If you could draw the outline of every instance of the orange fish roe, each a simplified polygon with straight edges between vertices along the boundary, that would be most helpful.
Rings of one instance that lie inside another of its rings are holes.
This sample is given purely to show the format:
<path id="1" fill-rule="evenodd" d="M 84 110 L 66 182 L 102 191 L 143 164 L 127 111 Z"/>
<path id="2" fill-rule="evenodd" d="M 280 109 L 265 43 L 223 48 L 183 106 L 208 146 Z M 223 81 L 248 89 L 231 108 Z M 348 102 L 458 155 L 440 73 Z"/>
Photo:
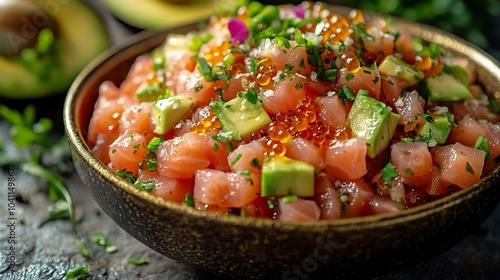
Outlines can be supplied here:
<path id="1" fill-rule="evenodd" d="M 354 52 L 349 52 L 351 51 L 348 52 L 341 55 L 341 62 L 342 64 L 349 72 L 356 73 L 360 68 L 361 67 L 360 62 L 358 58 Z"/>
<path id="2" fill-rule="evenodd" d="M 207 132 L 215 130 L 220 129 L 220 122 L 213 110 L 210 110 L 210 112 L 209 116 L 203 118 L 197 123 L 191 127 L 190 131 L 194 133 L 196 133 L 202 135 Z"/>

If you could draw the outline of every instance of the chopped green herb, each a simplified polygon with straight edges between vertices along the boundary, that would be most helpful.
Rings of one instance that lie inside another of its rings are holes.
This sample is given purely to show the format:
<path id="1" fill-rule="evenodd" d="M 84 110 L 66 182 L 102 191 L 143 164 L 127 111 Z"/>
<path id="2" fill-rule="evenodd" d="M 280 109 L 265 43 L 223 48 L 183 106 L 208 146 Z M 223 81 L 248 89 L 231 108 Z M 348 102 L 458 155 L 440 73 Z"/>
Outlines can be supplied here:
<path id="1" fill-rule="evenodd" d="M 212 139 L 216 141 L 223 142 L 221 143 L 226 143 L 232 140 L 232 139 L 229 135 L 225 134 L 223 134 L 219 133 L 219 134 L 212 135 L 211 138 Z"/>
<path id="2" fill-rule="evenodd" d="M 220 146 L 216 143 L 214 143 L 213 150 L 213 151 L 217 152 Z"/>
<path id="3" fill-rule="evenodd" d="M 261 165 L 258 159 L 257 158 L 253 158 L 251 161 L 251 165 L 260 169 L 261 167 Z"/>
<path id="4" fill-rule="evenodd" d="M 354 75 L 352 73 L 348 73 L 345 78 L 347 81 L 348 81 L 354 78 Z"/>
<path id="5" fill-rule="evenodd" d="M 156 186 L 156 182 L 152 180 L 149 180 L 144 182 L 138 181 L 137 181 L 133 184 L 139 188 L 149 192 L 151 192 L 154 187 Z"/>
<path id="6" fill-rule="evenodd" d="M 66 272 L 66 279 L 69 280 L 77 279 L 79 277 L 88 274 L 89 270 L 89 266 L 88 265 L 85 265 L 81 266 L 77 266 L 70 269 Z"/>
<path id="7" fill-rule="evenodd" d="M 296 90 L 301 90 L 299 89 L 303 88 L 304 84 L 303 85 L 302 81 L 299 80 L 296 84 L 295 87 Z"/>
<path id="8" fill-rule="evenodd" d="M 117 251 L 117 247 L 116 246 L 109 243 L 106 238 L 103 232 L 96 232 L 92 234 L 91 239 L 93 243 L 98 245 L 104 247 L 106 252 L 109 253 L 113 253 Z"/>
<path id="9" fill-rule="evenodd" d="M 435 120 L 434 119 L 431 115 L 427 114 L 422 114 L 422 117 L 428 122 L 432 124 L 434 124 Z"/>
<path id="10" fill-rule="evenodd" d="M 344 105 L 346 104 L 346 100 L 354 101 L 355 99 L 355 97 L 350 88 L 346 85 L 344 85 L 338 93 L 339 97 Z"/>
<path id="11" fill-rule="evenodd" d="M 484 151 L 486 153 L 485 160 L 489 160 L 490 158 L 490 154 L 488 142 L 488 139 L 482 136 L 479 136 L 477 139 L 474 147 L 477 149 Z"/>
<path id="12" fill-rule="evenodd" d="M 395 167 L 392 163 L 388 162 L 382 169 L 381 171 L 381 175 L 384 182 L 390 183 L 392 180 L 394 178 L 398 176 L 398 174 Z"/>
<path id="13" fill-rule="evenodd" d="M 185 201 L 182 204 L 190 207 L 194 207 L 195 205 L 195 203 L 193 195 L 190 193 L 186 193 L 185 197 Z"/>
<path id="14" fill-rule="evenodd" d="M 199 84 L 201 85 L 194 86 L 196 87 L 194 88 L 196 93 L 197 93 L 201 90 L 203 89 L 203 84 Z"/>
<path id="15" fill-rule="evenodd" d="M 122 170 L 116 170 L 115 173 L 116 174 L 121 177 L 126 181 L 130 183 L 135 183 L 136 180 L 135 177 L 132 175 L 133 174 L 125 169 L 120 169 Z"/>
<path id="16" fill-rule="evenodd" d="M 234 159 L 230 162 L 230 166 L 233 166 L 241 159 L 242 155 L 241 153 L 238 153 Z"/>
<path id="17" fill-rule="evenodd" d="M 146 258 L 147 257 L 143 257 L 139 259 L 132 258 L 128 260 L 129 265 L 130 264 L 139 265 L 143 265 L 148 264 L 148 262 Z"/>
<path id="18" fill-rule="evenodd" d="M 276 200 L 274 199 L 269 199 L 267 200 L 267 204 L 269 208 L 269 209 L 274 210 L 272 211 L 276 210 Z"/>
<path id="19" fill-rule="evenodd" d="M 469 162 L 466 162 L 466 171 L 469 172 L 469 173 L 474 175 L 474 171 L 472 167 Z"/>
<path id="20" fill-rule="evenodd" d="M 242 175 L 250 175 L 251 173 L 251 171 L 247 169 L 243 170 L 241 170 L 237 172 L 237 174 Z"/>

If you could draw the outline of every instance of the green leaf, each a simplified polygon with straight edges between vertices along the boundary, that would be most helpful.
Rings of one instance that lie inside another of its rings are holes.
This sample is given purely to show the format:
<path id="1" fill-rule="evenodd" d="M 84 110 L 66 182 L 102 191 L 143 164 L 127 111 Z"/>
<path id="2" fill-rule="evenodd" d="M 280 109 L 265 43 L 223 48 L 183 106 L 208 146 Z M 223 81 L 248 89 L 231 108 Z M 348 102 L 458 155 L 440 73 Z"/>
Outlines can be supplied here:
<path id="1" fill-rule="evenodd" d="M 148 264 L 148 262 L 146 258 L 147 257 L 143 257 L 139 259 L 132 258 L 128 260 L 128 263 L 136 265 L 143 265 Z"/>
<path id="2" fill-rule="evenodd" d="M 381 172 L 382 178 L 384 182 L 390 183 L 392 180 L 394 178 L 398 176 L 398 174 L 395 167 L 392 163 L 388 162 L 382 169 Z"/>
<path id="3" fill-rule="evenodd" d="M 484 151 L 486 153 L 485 160 L 489 160 L 490 158 L 490 154 L 488 142 L 488 139 L 482 136 L 479 136 L 477 139 L 474 147 L 477 149 Z"/>
<path id="4" fill-rule="evenodd" d="M 194 207 L 195 205 L 195 203 L 193 195 L 191 193 L 187 193 L 185 196 L 185 200 L 182 204 L 190 207 Z"/>
<path id="5" fill-rule="evenodd" d="M 77 266 L 70 269 L 66 272 L 66 279 L 71 280 L 76 279 L 81 276 L 86 275 L 89 271 L 89 267 L 88 265 L 85 265 L 81 266 Z"/>

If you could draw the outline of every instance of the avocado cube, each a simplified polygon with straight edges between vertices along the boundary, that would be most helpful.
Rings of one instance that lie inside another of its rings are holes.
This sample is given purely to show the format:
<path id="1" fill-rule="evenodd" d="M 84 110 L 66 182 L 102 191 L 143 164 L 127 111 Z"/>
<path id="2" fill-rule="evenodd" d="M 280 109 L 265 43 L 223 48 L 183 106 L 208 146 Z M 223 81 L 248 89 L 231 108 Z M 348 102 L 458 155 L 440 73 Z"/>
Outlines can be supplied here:
<path id="1" fill-rule="evenodd" d="M 428 93 L 428 101 L 457 101 L 469 98 L 473 98 L 472 94 L 467 87 L 460 81 L 456 79 L 453 75 L 444 72 L 431 76 L 425 79 L 427 85 Z"/>
<path id="2" fill-rule="evenodd" d="M 163 134 L 169 131 L 175 127 L 179 122 L 185 119 L 190 115 L 194 102 L 191 98 L 183 96 L 171 96 L 164 99 L 160 99 L 154 102 L 152 106 L 152 115 L 155 126 L 154 132 L 158 134 Z"/>
<path id="3" fill-rule="evenodd" d="M 213 106 L 215 112 L 220 121 L 223 132 L 231 133 L 234 140 L 241 140 L 248 139 L 251 135 L 253 133 L 258 131 L 272 121 L 267 113 L 259 103 L 255 104 L 252 103 L 246 99 L 241 97 L 237 97 L 225 103 L 219 102 L 215 102 Z"/>
<path id="4" fill-rule="evenodd" d="M 448 113 L 446 114 L 431 118 L 424 118 L 425 122 L 423 126 L 417 131 L 417 135 L 426 138 L 435 140 L 437 144 L 444 145 L 453 125 L 453 115 Z"/>
<path id="5" fill-rule="evenodd" d="M 416 67 L 409 64 L 403 61 L 399 58 L 393 55 L 389 55 L 382 61 L 378 67 L 380 73 L 393 76 L 397 76 L 401 78 L 407 82 L 409 86 L 415 85 L 419 82 L 424 78 L 424 74 L 421 70 Z"/>
<path id="6" fill-rule="evenodd" d="M 151 102 L 156 100 L 161 94 L 165 93 L 165 90 L 158 84 L 154 84 L 152 85 L 143 85 L 138 88 L 135 94 L 136 94 L 137 99 L 141 102 Z"/>
<path id="7" fill-rule="evenodd" d="M 351 128 L 353 136 L 365 139 L 368 146 L 367 155 L 371 158 L 375 157 L 388 147 L 396 129 L 400 118 L 400 115 L 393 113 L 387 105 L 375 99 L 360 91 L 357 96 L 347 117 L 347 123 Z"/>
<path id="8" fill-rule="evenodd" d="M 453 76 L 457 79 L 463 84 L 468 87 L 470 83 L 469 84 L 469 79 L 470 79 L 468 71 L 463 67 L 459 65 L 455 65 L 447 66 L 449 65 L 444 65 L 443 70 L 444 72 L 449 74 Z"/>
<path id="9" fill-rule="evenodd" d="M 265 158 L 262 167 L 261 196 L 265 197 L 270 196 L 279 196 L 296 195 L 300 197 L 310 197 L 314 196 L 314 167 L 310 164 L 301 161 L 295 160 L 282 156 L 271 156 Z"/>

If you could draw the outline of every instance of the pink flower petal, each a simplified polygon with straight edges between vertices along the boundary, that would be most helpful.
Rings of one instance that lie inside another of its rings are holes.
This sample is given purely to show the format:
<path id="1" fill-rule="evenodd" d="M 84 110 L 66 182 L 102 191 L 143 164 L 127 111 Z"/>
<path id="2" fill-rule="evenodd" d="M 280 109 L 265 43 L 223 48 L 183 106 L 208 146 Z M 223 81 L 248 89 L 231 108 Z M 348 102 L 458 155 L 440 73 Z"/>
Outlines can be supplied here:
<path id="1" fill-rule="evenodd" d="M 231 35 L 233 45 L 242 43 L 247 39 L 249 34 L 249 30 L 246 24 L 241 20 L 236 18 L 232 18 L 228 23 L 228 29 Z"/>
<path id="2" fill-rule="evenodd" d="M 300 18 L 304 18 L 305 16 L 305 9 L 303 7 L 299 6 L 294 6 L 292 9 L 292 10 L 295 14 L 296 16 Z"/>

